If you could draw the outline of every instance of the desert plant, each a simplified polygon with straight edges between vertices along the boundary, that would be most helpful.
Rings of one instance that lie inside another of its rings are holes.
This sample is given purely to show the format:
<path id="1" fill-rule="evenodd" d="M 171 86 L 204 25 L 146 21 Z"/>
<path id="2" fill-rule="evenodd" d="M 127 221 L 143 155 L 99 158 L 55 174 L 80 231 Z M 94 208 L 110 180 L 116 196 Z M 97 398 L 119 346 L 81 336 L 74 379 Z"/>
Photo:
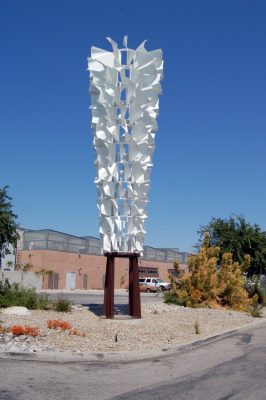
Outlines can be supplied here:
<path id="1" fill-rule="evenodd" d="M 57 320 L 49 320 L 47 321 L 47 325 L 49 329 L 57 329 L 66 330 L 70 330 L 71 326 L 67 321 L 59 320 L 59 319 Z"/>
<path id="2" fill-rule="evenodd" d="M 24 335 L 24 327 L 20 325 L 12 325 L 9 329 L 10 332 L 15 336 Z"/>
<path id="3" fill-rule="evenodd" d="M 79 336 L 79 332 L 77 328 L 73 327 L 71 327 L 70 330 L 70 334 L 73 335 Z"/>
<path id="4" fill-rule="evenodd" d="M 4 334 L 8 332 L 9 330 L 9 329 L 1 325 L 0 326 L 0 334 Z"/>
<path id="5" fill-rule="evenodd" d="M 124 273 L 120 278 L 120 285 L 121 289 L 125 284 L 126 280 L 126 276 Z"/>
<path id="6" fill-rule="evenodd" d="M 72 335 L 84 337 L 86 336 L 85 332 L 78 329 L 74 327 L 71 327 L 69 331 L 69 334 Z"/>
<path id="7" fill-rule="evenodd" d="M 165 301 L 191 307 L 213 307 L 222 306 L 241 311 L 249 311 L 251 303 L 247 293 L 244 289 L 244 278 L 243 271 L 247 269 L 250 261 L 249 257 L 245 257 L 243 264 L 240 265 L 232 260 L 232 255 L 228 253 L 223 254 L 218 269 L 218 262 L 220 255 L 220 251 L 219 247 L 211 247 L 209 244 L 209 236 L 206 232 L 203 244 L 198 253 L 191 256 L 188 261 L 189 272 L 178 278 L 171 278 L 171 288 L 169 294 L 165 294 Z"/>
<path id="8" fill-rule="evenodd" d="M 265 288 L 264 290 L 261 280 L 260 282 L 260 277 L 256 275 L 255 275 L 249 279 L 247 279 L 244 286 L 246 291 L 248 292 L 250 298 L 252 298 L 256 293 L 258 297 L 258 302 L 259 304 L 264 305 L 265 301 Z"/>
<path id="9" fill-rule="evenodd" d="M 219 296 L 219 301 L 221 305 L 240 311 L 249 311 L 251 304 L 248 294 L 244 288 L 245 279 L 244 278 L 243 271 L 246 271 L 250 262 L 250 256 L 245 256 L 244 262 L 241 267 L 238 262 L 233 262 L 232 253 L 223 253 L 222 258 L 221 265 L 217 273 L 219 289 L 220 289 Z"/>
<path id="10" fill-rule="evenodd" d="M 10 285 L 9 283 L 5 283 L 0 289 L 0 307 L 4 308 L 14 306 L 23 306 L 29 309 L 38 309 L 36 308 L 44 309 L 48 309 L 51 302 L 46 295 L 41 295 L 37 294 L 34 288 L 30 289 L 29 288 L 25 288 L 16 283 Z"/>
<path id="11" fill-rule="evenodd" d="M 35 289 L 27 289 L 15 283 L 8 288 L 0 295 L 0 307 L 21 306 L 28 307 L 26 308 L 32 309 L 36 309 L 38 304 L 38 300 L 37 302 L 38 297 L 35 291 Z"/>
<path id="12" fill-rule="evenodd" d="M 176 292 L 173 290 L 169 290 L 171 291 L 165 291 L 163 294 L 165 303 L 169 304 L 173 304 L 181 306 L 183 305 L 183 300 L 180 298 L 176 296 Z"/>
<path id="13" fill-rule="evenodd" d="M 48 320 L 47 323 L 47 327 L 50 329 L 56 329 L 60 327 L 60 320 Z"/>
<path id="14" fill-rule="evenodd" d="M 195 334 L 200 334 L 200 330 L 199 323 L 198 321 L 195 321 L 194 326 Z"/>
<path id="15" fill-rule="evenodd" d="M 258 294 L 254 294 L 254 295 L 251 300 L 251 304 L 250 313 L 253 317 L 255 317 L 259 318 L 263 316 L 263 304 L 260 304 L 258 301 Z"/>
<path id="16" fill-rule="evenodd" d="M 14 336 L 25 335 L 31 336 L 34 337 L 38 336 L 40 332 L 38 327 L 37 326 L 33 326 L 25 325 L 26 326 L 18 325 L 12 325 L 9 329 L 9 330 Z"/>
<path id="17" fill-rule="evenodd" d="M 11 270 L 13 267 L 13 262 L 9 260 L 9 261 L 6 262 L 6 265 L 9 270 Z"/>
<path id="18" fill-rule="evenodd" d="M 6 290 L 10 288 L 11 287 L 11 283 L 10 285 L 8 278 L 6 278 L 3 272 L 4 271 L 1 271 L 0 288 L 0 296 L 4 294 Z"/>
<path id="19" fill-rule="evenodd" d="M 38 327 L 37 326 L 33 326 L 25 325 L 24 328 L 24 334 L 27 335 L 34 337 L 38 336 L 40 333 L 40 331 Z"/>
<path id="20" fill-rule="evenodd" d="M 47 294 L 38 294 L 38 307 L 36 308 L 43 310 L 49 310 L 53 309 L 53 301 L 48 298 Z"/>
<path id="21" fill-rule="evenodd" d="M 256 304 L 256 306 L 252 306 L 250 312 L 251 316 L 254 317 L 259 318 L 263 317 L 263 308 L 260 304 Z"/>
<path id="22" fill-rule="evenodd" d="M 61 298 L 57 298 L 53 303 L 53 307 L 55 311 L 62 312 L 70 312 L 71 310 L 71 305 L 72 303 L 68 299 L 60 297 Z"/>
<path id="23" fill-rule="evenodd" d="M 66 321 L 64 321 L 59 319 L 57 320 L 48 320 L 47 323 L 47 327 L 50 329 L 55 329 L 60 331 L 64 331 L 68 330 L 70 335 L 82 336 L 84 337 L 86 336 L 84 332 L 75 327 L 73 327 Z"/>

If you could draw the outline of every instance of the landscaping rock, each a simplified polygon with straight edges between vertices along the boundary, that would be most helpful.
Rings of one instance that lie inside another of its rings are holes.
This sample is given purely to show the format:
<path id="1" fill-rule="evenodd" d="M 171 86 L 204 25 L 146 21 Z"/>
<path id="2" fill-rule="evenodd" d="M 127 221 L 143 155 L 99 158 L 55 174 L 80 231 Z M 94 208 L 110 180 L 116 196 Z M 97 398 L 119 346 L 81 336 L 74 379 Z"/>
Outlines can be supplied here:
<path id="1" fill-rule="evenodd" d="M 11 333 L 0 334 L 0 352 L 24 352 L 31 353 L 47 351 L 72 352 L 86 352 L 141 351 L 178 346 L 189 341 L 202 339 L 210 335 L 215 335 L 222 332 L 244 326 L 258 320 L 248 314 L 230 310 L 196 309 L 158 303 L 151 305 L 142 304 L 142 319 L 121 318 L 118 314 L 114 320 L 108 320 L 101 318 L 91 311 L 78 308 L 69 313 L 59 313 L 52 310 L 33 310 L 31 315 L 17 315 L 1 314 L 1 326 L 6 329 L 12 325 L 35 326 L 40 329 L 40 334 L 36 337 L 22 335 L 17 338 Z M 59 320 L 66 321 L 79 332 L 84 332 L 85 336 L 70 334 L 69 330 L 48 329 L 47 320 Z M 199 327 L 200 333 L 196 335 L 195 328 L 195 322 Z M 266 315 L 265 309 L 264 320 Z"/>
<path id="2" fill-rule="evenodd" d="M 11 315 L 15 315 L 24 316 L 31 315 L 31 311 L 26 308 L 27 307 L 17 306 L 12 306 L 14 307 L 9 307 L 3 310 L 2 313 L 4 314 Z"/>

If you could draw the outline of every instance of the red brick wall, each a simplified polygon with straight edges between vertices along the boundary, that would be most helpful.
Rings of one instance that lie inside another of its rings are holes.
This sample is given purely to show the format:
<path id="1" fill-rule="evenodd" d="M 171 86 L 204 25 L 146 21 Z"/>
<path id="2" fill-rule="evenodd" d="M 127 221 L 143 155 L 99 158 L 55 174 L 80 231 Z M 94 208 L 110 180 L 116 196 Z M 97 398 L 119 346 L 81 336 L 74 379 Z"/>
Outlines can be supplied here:
<path id="1" fill-rule="evenodd" d="M 102 289 L 104 286 L 104 281 L 106 258 L 103 256 L 63 252 L 46 250 L 31 250 L 27 251 L 23 250 L 21 254 L 21 259 L 22 263 L 31 263 L 33 267 L 32 271 L 38 271 L 43 268 L 45 268 L 59 274 L 59 289 L 63 289 L 66 288 L 66 272 L 76 272 L 76 283 L 75 287 L 78 289 L 83 289 L 83 275 L 88 274 L 88 289 Z M 125 288 L 128 284 L 128 259 L 120 258 L 115 258 L 115 288 L 120 288 L 120 280 L 122 275 L 126 276 Z M 168 269 L 172 268 L 173 263 L 159 262 L 153 261 L 139 260 L 139 266 L 144 267 L 154 267 L 158 268 L 160 278 L 169 282 L 168 273 Z M 44 284 L 44 288 L 48 288 L 48 278 L 45 276 Z M 186 266 L 181 264 L 180 268 L 185 270 Z"/>

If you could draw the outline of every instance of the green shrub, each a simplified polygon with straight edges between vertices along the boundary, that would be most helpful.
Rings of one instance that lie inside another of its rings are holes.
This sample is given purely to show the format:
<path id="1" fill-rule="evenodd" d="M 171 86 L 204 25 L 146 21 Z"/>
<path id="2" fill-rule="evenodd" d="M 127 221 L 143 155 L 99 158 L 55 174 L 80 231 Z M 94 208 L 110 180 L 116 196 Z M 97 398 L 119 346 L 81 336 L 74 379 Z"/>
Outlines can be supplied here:
<path id="1" fill-rule="evenodd" d="M 0 307 L 5 307 L 3 308 L 14 306 L 23 306 L 28 308 L 29 309 L 36 309 L 38 303 L 37 299 L 37 295 L 35 291 L 35 289 L 29 289 L 22 287 L 17 284 L 12 284 L 8 289 L 8 287 L 4 290 L 2 292 L 0 296 Z"/>
<path id="2" fill-rule="evenodd" d="M 2 279 L 0 281 L 0 296 L 8 289 L 11 287 L 11 286 L 8 279 L 3 277 L 2 275 Z"/>
<path id="3" fill-rule="evenodd" d="M 163 294 L 164 298 L 164 302 L 168 304 L 173 304 L 182 306 L 184 305 L 184 301 L 180 298 L 177 297 L 175 292 L 172 292 L 171 290 L 169 291 L 165 291 Z"/>
<path id="4" fill-rule="evenodd" d="M 55 311 L 62 312 L 70 312 L 71 310 L 71 306 L 72 302 L 67 299 L 60 297 L 62 298 L 57 298 L 53 303 L 53 307 Z"/>
<path id="5" fill-rule="evenodd" d="M 25 288 L 15 283 L 11 285 L 9 284 L 2 285 L 0 289 L 0 307 L 6 308 L 13 306 L 23 306 L 29 309 L 36 309 L 38 308 L 43 309 L 47 309 L 49 305 L 50 301 L 49 301 L 47 296 L 37 294 L 34 288 Z"/>
<path id="6" fill-rule="evenodd" d="M 263 304 L 259 304 L 258 299 L 258 295 L 259 294 L 255 293 L 252 298 L 251 301 L 250 314 L 254 317 L 258 317 L 258 318 L 263 316 Z"/>
<path id="7" fill-rule="evenodd" d="M 263 285 L 258 276 L 253 276 L 245 282 L 244 288 L 248 293 L 250 298 L 253 298 L 254 294 L 258 296 L 258 302 L 260 305 L 264 305 L 265 301 L 265 290 L 263 287 Z"/>
<path id="8" fill-rule="evenodd" d="M 263 317 L 263 307 L 260 305 L 256 305 L 252 307 L 250 311 L 251 316 L 254 317 L 260 318 Z"/>
<path id="9" fill-rule="evenodd" d="M 49 310 L 53 309 L 53 301 L 49 299 L 47 295 L 45 294 L 39 294 L 38 297 L 38 308 L 42 310 Z"/>
<path id="10" fill-rule="evenodd" d="M 250 311 L 251 301 L 244 287 L 244 282 L 243 271 L 246 270 L 250 262 L 250 257 L 246 256 L 242 266 L 233 261 L 232 253 L 224 253 L 221 257 L 220 263 L 218 263 L 220 255 L 220 248 L 210 246 L 209 238 L 209 234 L 206 232 L 203 244 L 198 253 L 190 256 L 188 260 L 188 272 L 181 276 L 171 277 L 171 287 L 169 295 L 166 294 L 164 301 L 189 307 L 224 307 L 233 309 L 239 311 Z M 178 274 L 178 264 L 176 261 L 173 268 Z"/>

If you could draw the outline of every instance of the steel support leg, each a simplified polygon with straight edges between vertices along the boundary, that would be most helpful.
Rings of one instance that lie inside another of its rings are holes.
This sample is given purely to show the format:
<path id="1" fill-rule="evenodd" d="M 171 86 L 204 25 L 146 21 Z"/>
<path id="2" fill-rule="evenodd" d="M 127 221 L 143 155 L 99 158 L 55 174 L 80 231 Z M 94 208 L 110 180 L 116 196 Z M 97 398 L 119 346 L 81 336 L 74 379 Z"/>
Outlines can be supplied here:
<path id="1" fill-rule="evenodd" d="M 106 268 L 105 284 L 104 297 L 104 313 L 107 319 L 113 319 L 114 317 L 114 276 L 115 262 L 115 258 L 114 256 L 110 254 L 111 255 L 107 255 Z"/>
<path id="2" fill-rule="evenodd" d="M 138 257 L 134 255 L 133 255 L 129 257 L 129 315 L 136 318 L 141 318 L 140 292 L 139 283 Z"/>

